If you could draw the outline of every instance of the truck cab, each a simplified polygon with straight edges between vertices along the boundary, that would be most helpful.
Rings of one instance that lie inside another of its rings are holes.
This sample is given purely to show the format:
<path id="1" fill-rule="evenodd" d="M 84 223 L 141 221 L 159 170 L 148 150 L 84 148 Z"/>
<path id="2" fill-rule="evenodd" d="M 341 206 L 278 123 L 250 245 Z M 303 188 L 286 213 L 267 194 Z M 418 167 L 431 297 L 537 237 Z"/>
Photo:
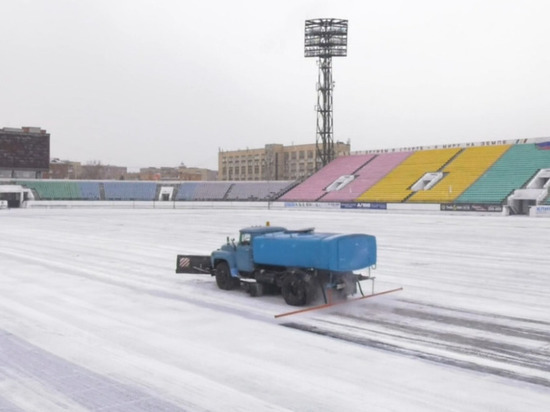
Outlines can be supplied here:
<path id="1" fill-rule="evenodd" d="M 212 253 L 211 258 L 212 267 L 215 268 L 223 261 L 227 262 L 231 276 L 237 278 L 241 275 L 245 277 L 251 274 L 255 269 L 253 249 L 253 242 L 254 238 L 268 233 L 283 232 L 287 231 L 286 228 L 278 226 L 254 226 L 241 229 L 239 232 L 239 237 L 237 242 L 233 239 L 227 239 L 227 243 L 217 250 Z"/>

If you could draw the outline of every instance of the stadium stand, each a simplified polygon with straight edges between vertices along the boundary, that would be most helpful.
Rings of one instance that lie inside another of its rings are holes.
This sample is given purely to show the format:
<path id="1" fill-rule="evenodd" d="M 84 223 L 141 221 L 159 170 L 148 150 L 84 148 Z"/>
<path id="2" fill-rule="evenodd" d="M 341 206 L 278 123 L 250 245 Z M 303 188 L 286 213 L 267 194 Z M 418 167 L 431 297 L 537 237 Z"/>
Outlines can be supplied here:
<path id="1" fill-rule="evenodd" d="M 117 181 L 66 181 L 44 180 L 11 181 L 32 190 L 37 200 L 123 200 L 152 201 L 159 200 L 160 188 L 165 187 L 176 187 L 174 200 L 178 201 L 209 200 L 250 200 L 261 201 L 274 200 L 292 186 L 294 182 L 290 181 L 238 182 L 196 182 L 172 183 Z"/>
<path id="2" fill-rule="evenodd" d="M 38 197 L 39 200 L 76 200 L 81 199 L 81 192 L 76 182 L 50 181 L 35 180 L 31 181 L 17 181 L 16 183 L 22 186 L 32 189 Z"/>
<path id="3" fill-rule="evenodd" d="M 353 201 L 379 181 L 400 163 L 409 156 L 413 152 L 393 152 L 391 153 L 384 153 L 376 156 L 362 167 L 355 173 L 356 178 L 341 190 L 329 192 L 321 199 L 324 201 Z"/>
<path id="4" fill-rule="evenodd" d="M 231 186 L 226 196 L 226 200 L 249 200 L 253 201 L 274 199 L 288 187 L 292 184 L 292 181 L 268 181 L 264 182 L 237 182 L 232 185 Z"/>
<path id="5" fill-rule="evenodd" d="M 510 148 L 510 145 L 500 145 L 496 146 L 481 146 L 466 148 L 462 151 L 442 170 L 445 175 L 437 184 L 428 190 L 421 190 L 413 194 L 407 201 L 412 202 L 441 203 L 449 203 L 454 201 L 458 197 L 470 186 L 492 165 Z"/>
<path id="6" fill-rule="evenodd" d="M 195 182 L 187 182 L 180 184 L 177 191 L 176 200 L 189 201 L 195 200 L 194 199 L 194 195 L 199 183 Z"/>
<path id="7" fill-rule="evenodd" d="M 448 162 L 462 149 L 459 148 L 452 148 L 448 149 L 442 149 L 419 151 L 414 152 L 395 168 L 384 178 L 360 196 L 358 200 L 364 202 L 404 202 L 413 192 L 409 188 L 415 183 L 426 173 L 439 171 Z"/>
<path id="8" fill-rule="evenodd" d="M 93 181 L 47 180 L 27 178 L 1 179 L 8 184 L 16 184 L 32 190 L 33 196 L 25 190 L 30 200 L 60 200 L 205 201 L 246 201 L 349 202 L 353 201 L 379 203 L 442 203 L 504 205 L 515 214 L 525 214 L 530 206 L 537 204 L 550 205 L 550 198 L 547 194 L 550 177 L 550 141 L 546 138 L 538 138 L 527 141 L 498 141 L 447 146 L 443 148 L 404 148 L 400 151 L 358 154 L 338 158 L 301 183 L 288 181 L 197 181 L 189 182 L 125 181 Z"/>
<path id="9" fill-rule="evenodd" d="M 155 200 L 157 184 L 152 182 L 104 182 L 105 200 L 134 200 L 151 201 Z"/>
<path id="10" fill-rule="evenodd" d="M 316 201 L 327 193 L 324 189 L 338 178 L 344 175 L 352 175 L 366 163 L 375 156 L 371 154 L 365 155 L 354 155 L 337 158 L 300 184 L 282 196 L 279 200 L 288 201 Z"/>
<path id="11" fill-rule="evenodd" d="M 195 191 L 193 200 L 201 201 L 212 200 L 225 200 L 225 197 L 229 189 L 232 184 L 231 182 L 200 182 Z"/>
<path id="12" fill-rule="evenodd" d="M 516 189 L 522 188 L 533 176 L 540 168 L 550 168 L 550 150 L 542 150 L 538 148 L 536 144 L 521 144 L 511 146 L 509 150 L 504 153 L 497 162 L 456 200 L 455 203 L 478 203 L 499 204 L 503 203 L 510 194 Z"/>
<path id="13" fill-rule="evenodd" d="M 80 198 L 84 200 L 101 200 L 100 191 L 100 186 L 99 182 L 88 182 L 82 181 L 77 183 L 80 191 Z"/>

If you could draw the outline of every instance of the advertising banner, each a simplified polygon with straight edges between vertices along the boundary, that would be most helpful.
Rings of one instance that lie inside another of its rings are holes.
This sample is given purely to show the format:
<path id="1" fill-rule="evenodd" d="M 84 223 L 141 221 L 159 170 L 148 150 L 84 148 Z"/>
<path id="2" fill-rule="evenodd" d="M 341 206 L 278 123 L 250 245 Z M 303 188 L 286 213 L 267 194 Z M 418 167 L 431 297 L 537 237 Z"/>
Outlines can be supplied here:
<path id="1" fill-rule="evenodd" d="M 531 216 L 542 217 L 550 217 L 550 205 L 538 205 L 540 206 L 531 207 L 530 210 L 530 214 Z"/>
<path id="2" fill-rule="evenodd" d="M 479 212 L 503 212 L 503 205 L 474 204 L 441 204 L 440 207 L 441 211 Z"/>
<path id="3" fill-rule="evenodd" d="M 387 208 L 387 204 L 385 203 L 370 203 L 354 202 L 351 202 L 347 203 L 341 203 L 340 206 L 341 209 L 359 209 L 380 210 L 386 210 Z"/>
<path id="4" fill-rule="evenodd" d="M 340 203 L 330 202 L 285 202 L 284 205 L 285 208 L 311 208 L 332 209 L 336 209 L 340 208 Z"/>

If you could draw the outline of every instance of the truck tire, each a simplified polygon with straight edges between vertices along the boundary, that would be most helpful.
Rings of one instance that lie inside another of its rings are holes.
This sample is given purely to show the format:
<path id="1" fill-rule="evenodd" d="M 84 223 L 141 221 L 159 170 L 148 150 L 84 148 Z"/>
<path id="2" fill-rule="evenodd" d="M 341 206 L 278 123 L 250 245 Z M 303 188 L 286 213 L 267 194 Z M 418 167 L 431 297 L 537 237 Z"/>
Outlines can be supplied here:
<path id="1" fill-rule="evenodd" d="M 240 284 L 239 279 L 232 277 L 230 271 L 229 267 L 226 261 L 222 261 L 217 263 L 215 267 L 215 276 L 217 285 L 220 289 L 225 290 L 231 290 L 236 288 Z"/>
<path id="2" fill-rule="evenodd" d="M 310 302 L 313 295 L 312 284 L 308 276 L 302 273 L 287 274 L 282 282 L 281 289 L 282 296 L 287 304 L 294 306 L 303 306 Z"/>

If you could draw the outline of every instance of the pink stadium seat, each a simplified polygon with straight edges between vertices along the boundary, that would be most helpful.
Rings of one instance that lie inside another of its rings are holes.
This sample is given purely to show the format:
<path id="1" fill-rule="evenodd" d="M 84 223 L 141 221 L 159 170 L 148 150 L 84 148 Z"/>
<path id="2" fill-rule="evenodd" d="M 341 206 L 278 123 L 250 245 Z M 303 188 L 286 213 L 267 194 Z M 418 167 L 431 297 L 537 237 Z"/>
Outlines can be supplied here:
<path id="1" fill-rule="evenodd" d="M 356 199 L 363 193 L 379 181 L 388 173 L 410 155 L 413 152 L 395 152 L 391 153 L 386 153 L 378 155 L 355 173 L 357 178 L 341 190 L 327 193 L 322 199 L 324 201 L 352 201 Z"/>
<path id="2" fill-rule="evenodd" d="M 329 164 L 284 195 L 280 200 L 287 201 L 314 201 L 326 194 L 325 188 L 341 176 L 353 174 L 376 155 L 368 154 L 366 155 L 354 155 L 337 158 Z"/>

